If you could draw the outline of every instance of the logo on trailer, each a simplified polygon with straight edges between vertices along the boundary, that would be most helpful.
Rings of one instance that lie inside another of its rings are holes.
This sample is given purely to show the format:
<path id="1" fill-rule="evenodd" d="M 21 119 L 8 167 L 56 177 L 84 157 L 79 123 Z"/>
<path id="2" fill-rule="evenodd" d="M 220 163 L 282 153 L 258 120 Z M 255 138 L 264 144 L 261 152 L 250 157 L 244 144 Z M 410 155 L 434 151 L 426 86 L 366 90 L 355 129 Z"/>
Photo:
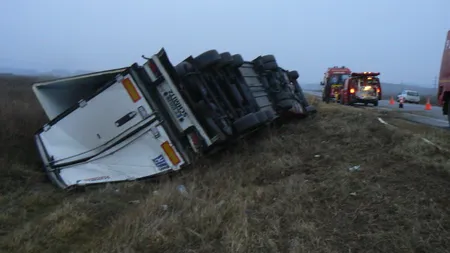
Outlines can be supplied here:
<path id="1" fill-rule="evenodd" d="M 175 111 L 176 117 L 178 119 L 181 123 L 187 115 L 187 114 L 180 102 L 171 89 L 170 91 L 166 92 L 164 92 L 164 96 L 169 104 L 174 113 Z"/>
<path id="2" fill-rule="evenodd" d="M 159 171 L 167 170 L 169 167 L 169 166 L 165 159 L 163 155 L 159 155 L 158 157 L 152 159 L 152 160 L 157 168 L 158 168 Z"/>

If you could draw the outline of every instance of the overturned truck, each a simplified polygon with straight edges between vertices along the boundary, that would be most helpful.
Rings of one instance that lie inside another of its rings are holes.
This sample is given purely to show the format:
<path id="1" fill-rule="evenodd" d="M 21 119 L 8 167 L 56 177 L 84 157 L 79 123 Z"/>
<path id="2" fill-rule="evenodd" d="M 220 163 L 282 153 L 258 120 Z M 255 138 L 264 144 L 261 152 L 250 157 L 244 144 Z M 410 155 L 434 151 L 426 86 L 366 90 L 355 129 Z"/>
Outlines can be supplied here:
<path id="1" fill-rule="evenodd" d="M 238 54 L 232 55 L 227 52 L 219 54 L 216 50 L 210 50 L 196 57 L 191 56 L 173 67 L 164 48 L 150 58 L 141 66 L 136 63 L 128 67 L 41 82 L 33 84 L 33 91 L 49 119 L 48 123 L 36 132 L 35 141 L 47 175 L 56 186 L 65 189 L 78 186 L 140 179 L 178 170 L 189 165 L 197 158 L 222 149 L 229 142 L 265 126 L 279 119 L 294 117 L 304 117 L 317 111 L 309 105 L 297 80 L 300 75 L 295 71 L 289 71 L 279 67 L 273 55 L 260 56 L 252 61 L 246 61 Z"/>

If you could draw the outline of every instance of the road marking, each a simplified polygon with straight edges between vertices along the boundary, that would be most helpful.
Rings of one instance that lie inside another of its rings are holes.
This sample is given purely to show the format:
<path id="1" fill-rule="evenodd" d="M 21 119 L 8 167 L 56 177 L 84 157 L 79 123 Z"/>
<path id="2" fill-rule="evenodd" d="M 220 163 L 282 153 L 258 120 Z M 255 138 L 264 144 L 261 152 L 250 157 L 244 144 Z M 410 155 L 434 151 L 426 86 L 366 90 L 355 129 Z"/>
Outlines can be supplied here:
<path id="1" fill-rule="evenodd" d="M 440 148 L 438 145 L 423 137 L 420 138 L 425 142 L 429 144 L 437 147 Z"/>
<path id="2" fill-rule="evenodd" d="M 427 118 L 428 119 L 436 121 L 442 122 L 447 124 L 448 122 L 449 121 L 439 119 L 432 117 L 422 115 L 409 113 L 403 113 L 409 115 L 413 117 Z"/>
<path id="3" fill-rule="evenodd" d="M 378 120 L 383 124 L 388 125 L 388 123 L 379 117 L 378 116 Z"/>

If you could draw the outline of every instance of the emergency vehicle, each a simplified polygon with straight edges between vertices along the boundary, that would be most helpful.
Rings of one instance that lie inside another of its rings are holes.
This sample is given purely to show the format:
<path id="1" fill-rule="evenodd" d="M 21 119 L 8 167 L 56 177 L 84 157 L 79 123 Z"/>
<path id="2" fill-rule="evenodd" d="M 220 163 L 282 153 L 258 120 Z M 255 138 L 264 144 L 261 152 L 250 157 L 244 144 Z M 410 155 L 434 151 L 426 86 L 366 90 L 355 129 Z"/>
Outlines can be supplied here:
<path id="1" fill-rule="evenodd" d="M 373 104 L 374 106 L 378 106 L 378 100 L 381 100 L 381 85 L 380 81 L 378 77 L 381 74 L 378 72 L 353 72 L 349 78 L 345 80 L 344 86 L 341 92 L 340 100 L 341 104 L 348 105 L 352 105 L 358 103 L 363 103 L 364 105 Z"/>
<path id="2" fill-rule="evenodd" d="M 324 74 L 323 80 L 321 83 L 322 86 L 324 86 L 322 90 L 322 101 L 329 103 L 329 101 L 340 101 L 340 97 L 341 89 L 343 88 L 344 82 L 349 77 L 351 73 L 350 69 L 344 66 L 339 67 L 335 66 L 327 69 L 327 70 Z"/>
<path id="3" fill-rule="evenodd" d="M 443 115 L 447 115 L 449 125 L 450 127 L 450 31 L 449 29 L 447 36 L 444 48 L 441 64 L 439 80 L 439 84 L 437 96 L 439 105 L 442 106 L 442 111 Z"/>

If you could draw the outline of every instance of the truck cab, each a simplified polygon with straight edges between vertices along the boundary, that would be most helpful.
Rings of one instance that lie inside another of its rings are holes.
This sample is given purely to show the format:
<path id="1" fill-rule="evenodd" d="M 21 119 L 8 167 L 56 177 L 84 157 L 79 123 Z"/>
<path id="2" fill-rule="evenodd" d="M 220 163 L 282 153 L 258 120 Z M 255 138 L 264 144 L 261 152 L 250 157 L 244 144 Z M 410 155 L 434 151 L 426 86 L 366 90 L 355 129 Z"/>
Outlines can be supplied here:
<path id="1" fill-rule="evenodd" d="M 351 105 L 359 103 L 363 103 L 364 105 L 371 104 L 378 107 L 378 102 L 381 98 L 381 85 L 380 81 L 378 77 L 381 74 L 378 72 L 361 72 L 357 73 L 352 73 L 350 78 L 346 79 L 343 89 L 341 91 L 341 104 L 347 105 Z"/>
<path id="2" fill-rule="evenodd" d="M 439 79 L 439 83 L 437 95 L 439 105 L 442 106 L 442 111 L 443 115 L 447 115 L 449 125 L 450 127 L 450 29 L 447 34 L 446 42 L 445 43 L 443 53 L 440 70 Z"/>
<path id="3" fill-rule="evenodd" d="M 350 77 L 351 71 L 350 69 L 344 66 L 339 67 L 335 65 L 334 67 L 328 68 L 324 75 L 321 85 L 324 86 L 322 90 L 322 101 L 329 103 L 329 101 L 333 101 L 337 102 L 340 101 L 340 97 L 341 91 L 344 85 L 345 80 Z"/>

